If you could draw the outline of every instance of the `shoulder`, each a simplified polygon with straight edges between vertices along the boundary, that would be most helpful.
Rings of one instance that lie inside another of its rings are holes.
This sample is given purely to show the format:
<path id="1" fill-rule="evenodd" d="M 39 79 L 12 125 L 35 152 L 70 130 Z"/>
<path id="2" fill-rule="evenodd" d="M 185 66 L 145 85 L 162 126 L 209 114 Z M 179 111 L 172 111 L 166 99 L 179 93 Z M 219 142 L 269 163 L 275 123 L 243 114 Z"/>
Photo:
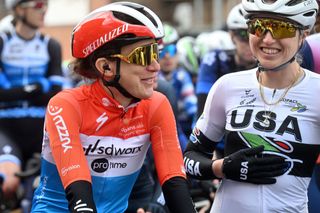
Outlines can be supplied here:
<path id="1" fill-rule="evenodd" d="M 317 34 L 313 34 L 311 35 L 306 37 L 306 41 L 309 43 L 312 42 L 310 43 L 315 42 L 320 43 L 320 33 L 315 33 Z"/>
<path id="2" fill-rule="evenodd" d="M 160 103 L 166 99 L 166 96 L 160 92 L 156 91 L 154 91 L 152 96 L 151 96 L 149 100 L 153 103 Z"/>
<path id="3" fill-rule="evenodd" d="M 254 69 L 240 71 L 236 72 L 228 73 L 224 75 L 220 78 L 218 79 L 222 82 L 238 84 L 240 83 L 242 84 L 244 82 L 252 81 L 252 76 L 253 78 L 256 74 L 256 72 L 257 68 L 252 68 Z"/>
<path id="4" fill-rule="evenodd" d="M 46 35 L 46 36 L 48 40 L 48 48 L 51 49 L 61 49 L 61 45 L 59 41 L 51 37 Z"/>
<path id="5" fill-rule="evenodd" d="M 148 109 L 157 108 L 163 104 L 164 102 L 168 101 L 167 97 L 163 94 L 161 92 L 155 91 L 154 91 L 151 97 L 147 99 L 141 100 L 140 104 L 144 107 Z"/>
<path id="6" fill-rule="evenodd" d="M 67 102 L 71 102 L 73 103 L 77 102 L 81 102 L 88 99 L 88 95 L 87 97 L 86 92 L 87 94 L 86 90 L 88 90 L 88 86 L 82 86 L 74 88 L 66 89 L 65 89 L 61 91 L 51 98 L 50 102 L 54 102 L 58 100 L 63 100 Z"/>
<path id="7" fill-rule="evenodd" d="M 320 74 L 315 72 L 311 71 L 310 70 L 305 68 L 304 70 L 306 75 L 307 80 L 309 78 L 310 80 L 319 81 L 320 79 Z M 320 84 L 318 83 L 317 83 L 319 86 L 320 88 Z"/>

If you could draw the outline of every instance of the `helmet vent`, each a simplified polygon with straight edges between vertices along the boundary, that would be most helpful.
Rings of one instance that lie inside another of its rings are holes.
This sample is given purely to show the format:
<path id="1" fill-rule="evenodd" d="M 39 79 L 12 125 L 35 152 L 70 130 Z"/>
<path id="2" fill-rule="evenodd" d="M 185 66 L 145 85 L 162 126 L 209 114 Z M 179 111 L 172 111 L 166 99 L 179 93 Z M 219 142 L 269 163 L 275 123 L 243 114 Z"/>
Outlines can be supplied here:
<path id="1" fill-rule="evenodd" d="M 286 5 L 287 6 L 292 6 L 296 5 L 305 1 L 306 0 L 293 0 L 289 1 Z"/>
<path id="2" fill-rule="evenodd" d="M 115 17 L 120 20 L 121 20 L 130 24 L 141 25 L 143 25 L 140 21 L 131 16 L 129 16 L 126 14 L 120 12 L 114 11 L 113 12 L 114 17 Z"/>
<path id="3" fill-rule="evenodd" d="M 278 0 L 262 0 L 263 3 L 271 5 L 272 4 L 276 2 Z"/>
<path id="4" fill-rule="evenodd" d="M 240 12 L 241 16 L 244 16 L 243 12 L 240 8 L 239 10 L 239 14 Z"/>
<path id="5" fill-rule="evenodd" d="M 306 16 L 304 17 L 310 17 L 315 16 L 313 15 L 317 12 L 313 11 L 311 11 L 302 15 Z"/>
<path id="6" fill-rule="evenodd" d="M 140 25 L 144 25 L 144 24 L 140 22 L 140 21 L 133 17 L 128 15 L 129 14 L 120 13 L 122 12 L 113 11 L 114 16 L 118 19 L 126 22 L 132 24 Z M 134 9 L 138 11 L 144 15 L 157 27 L 158 27 L 158 25 L 154 18 L 153 18 L 151 14 L 150 14 L 142 7 L 137 7 L 139 6 L 134 7 L 131 5 L 127 5 L 128 7 L 132 7 Z"/>

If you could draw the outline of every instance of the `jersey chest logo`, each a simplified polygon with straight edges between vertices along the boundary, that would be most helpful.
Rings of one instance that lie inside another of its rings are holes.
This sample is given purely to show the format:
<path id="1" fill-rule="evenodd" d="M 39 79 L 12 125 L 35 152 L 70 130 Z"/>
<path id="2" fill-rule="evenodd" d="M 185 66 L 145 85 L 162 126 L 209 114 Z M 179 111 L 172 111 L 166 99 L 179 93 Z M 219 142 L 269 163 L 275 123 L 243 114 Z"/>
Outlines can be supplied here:
<path id="1" fill-rule="evenodd" d="M 96 131 L 98 131 L 108 119 L 109 118 L 106 114 L 106 112 L 105 112 L 99 116 L 96 120 L 97 123 L 99 124 L 97 128 L 96 127 Z"/>

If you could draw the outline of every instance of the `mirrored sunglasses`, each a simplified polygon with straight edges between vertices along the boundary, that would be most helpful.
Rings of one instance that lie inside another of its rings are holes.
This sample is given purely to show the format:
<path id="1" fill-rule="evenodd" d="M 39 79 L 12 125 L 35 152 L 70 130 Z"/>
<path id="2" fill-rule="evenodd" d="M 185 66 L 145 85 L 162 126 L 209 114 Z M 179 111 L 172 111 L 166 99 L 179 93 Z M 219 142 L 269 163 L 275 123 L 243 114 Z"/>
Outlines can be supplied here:
<path id="1" fill-rule="evenodd" d="M 176 55 L 177 51 L 176 45 L 175 44 L 171 44 L 166 46 L 162 49 L 161 48 L 160 55 L 160 59 L 164 58 L 167 53 L 168 53 L 170 57 L 172 57 Z"/>
<path id="2" fill-rule="evenodd" d="M 241 40 L 242 41 L 248 41 L 249 39 L 248 30 L 246 29 L 236 29 L 238 30 L 233 30 L 235 36 Z"/>
<path id="3" fill-rule="evenodd" d="M 48 6 L 48 2 L 46 1 L 26 1 L 28 2 L 24 2 L 20 4 L 21 7 L 28 8 L 39 9 L 39 10 L 47 7 Z"/>
<path id="4" fill-rule="evenodd" d="M 109 56 L 115 58 L 119 58 L 127 63 L 132 64 L 140 65 L 142 66 L 146 66 L 150 65 L 153 61 L 154 60 L 158 61 L 159 59 L 158 43 L 154 43 L 152 44 L 135 48 L 133 51 L 126 56 L 121 54 L 116 54 Z"/>
<path id="5" fill-rule="evenodd" d="M 247 23 L 248 25 L 248 31 L 249 33 L 257 36 L 260 37 L 264 35 L 269 31 L 272 35 L 274 39 L 276 39 L 291 38 L 296 36 L 296 32 L 298 29 L 302 29 L 302 28 L 292 23 L 284 21 L 266 18 L 262 19 L 257 19 L 251 20 Z"/>

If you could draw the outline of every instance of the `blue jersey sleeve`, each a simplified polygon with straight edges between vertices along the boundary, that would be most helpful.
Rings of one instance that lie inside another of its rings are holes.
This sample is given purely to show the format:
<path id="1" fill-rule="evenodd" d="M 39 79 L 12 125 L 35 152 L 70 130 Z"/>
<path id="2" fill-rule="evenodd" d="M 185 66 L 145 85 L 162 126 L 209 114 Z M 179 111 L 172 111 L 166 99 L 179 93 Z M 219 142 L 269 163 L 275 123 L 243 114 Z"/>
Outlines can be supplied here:
<path id="1" fill-rule="evenodd" d="M 306 41 L 305 41 L 299 53 L 301 56 L 302 54 L 303 60 L 301 65 L 304 69 L 305 68 L 309 70 L 314 71 L 314 64 L 312 52 L 311 48 L 308 42 Z"/>
<path id="2" fill-rule="evenodd" d="M 198 75 L 196 90 L 196 94 L 208 94 L 210 89 L 218 77 L 217 73 L 218 65 L 217 55 L 218 53 L 214 51 L 215 52 L 210 52 L 204 56 L 204 57 L 201 63 Z"/>

